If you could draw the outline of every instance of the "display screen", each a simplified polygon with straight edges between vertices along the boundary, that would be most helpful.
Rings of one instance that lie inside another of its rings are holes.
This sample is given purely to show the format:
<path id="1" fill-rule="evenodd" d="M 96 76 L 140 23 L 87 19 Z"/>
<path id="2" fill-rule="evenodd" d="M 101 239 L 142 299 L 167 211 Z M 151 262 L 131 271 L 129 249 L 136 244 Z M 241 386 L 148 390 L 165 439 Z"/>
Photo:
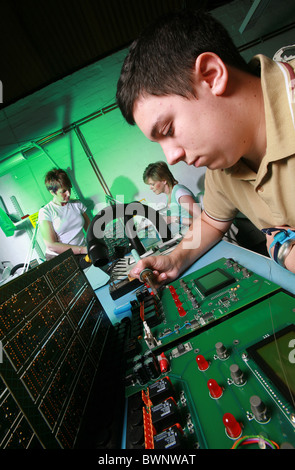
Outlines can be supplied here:
<path id="1" fill-rule="evenodd" d="M 194 280 L 195 284 L 203 295 L 206 296 L 216 292 L 221 289 L 228 286 L 236 281 L 234 277 L 229 274 L 225 271 L 219 268 L 218 268 L 206 274 L 197 279 Z"/>
<path id="2" fill-rule="evenodd" d="M 291 351 L 294 350 L 295 334 L 295 325 L 290 325 L 277 333 L 268 337 L 260 342 L 249 348 L 247 350 L 250 355 L 267 375 L 278 389 L 290 403 L 294 406 L 295 396 L 295 364 L 294 362 L 295 354 Z"/>

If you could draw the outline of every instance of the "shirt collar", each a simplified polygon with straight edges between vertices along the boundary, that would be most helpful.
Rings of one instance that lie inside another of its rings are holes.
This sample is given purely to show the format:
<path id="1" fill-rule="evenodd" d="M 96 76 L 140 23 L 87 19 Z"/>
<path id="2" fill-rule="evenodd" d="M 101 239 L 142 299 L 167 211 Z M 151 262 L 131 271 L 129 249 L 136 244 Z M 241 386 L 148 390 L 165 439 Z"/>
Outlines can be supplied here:
<path id="1" fill-rule="evenodd" d="M 289 90 L 289 86 L 292 78 L 286 68 L 280 63 L 278 63 L 262 55 L 259 55 L 254 57 L 250 63 L 251 66 L 260 66 L 261 72 L 261 82 L 264 101 L 266 120 L 267 150 L 263 160 L 266 164 L 271 161 L 276 161 L 294 154 L 294 148 L 295 130 L 292 118 Z M 295 65 L 295 59 L 289 63 L 294 70 Z"/>
<path id="2" fill-rule="evenodd" d="M 262 55 L 258 55 L 253 57 L 249 65 L 256 75 L 261 75 L 261 82 L 265 109 L 266 121 L 267 147 L 266 153 L 261 163 L 258 174 L 251 170 L 248 166 L 242 159 L 232 167 L 225 170 L 225 173 L 230 174 L 237 179 L 250 180 L 260 179 L 259 175 L 264 176 L 268 163 L 272 161 L 277 161 L 294 154 L 294 147 L 295 131 L 290 106 L 294 106 L 294 102 L 290 104 L 290 97 L 288 88 L 290 82 L 294 84 L 294 79 L 290 76 L 290 72 L 282 65 Z M 289 63 L 294 71 L 295 65 L 295 59 Z"/>

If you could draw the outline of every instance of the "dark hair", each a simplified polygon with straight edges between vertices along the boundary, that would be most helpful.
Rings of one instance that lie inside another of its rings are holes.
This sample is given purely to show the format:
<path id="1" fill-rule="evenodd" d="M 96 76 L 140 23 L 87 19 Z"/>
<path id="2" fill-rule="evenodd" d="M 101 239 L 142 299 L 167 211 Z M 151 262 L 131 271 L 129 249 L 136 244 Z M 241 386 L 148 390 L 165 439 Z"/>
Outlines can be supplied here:
<path id="1" fill-rule="evenodd" d="M 207 12 L 185 10 L 177 13 L 172 13 L 161 18 L 153 25 L 148 27 L 131 45 L 127 56 L 124 61 L 117 87 L 117 103 L 124 117 L 128 123 L 134 125 L 133 108 L 135 102 L 140 95 L 146 93 L 159 96 L 173 94 L 180 95 L 184 97 L 195 96 L 192 73 L 196 59 L 202 52 L 213 52 L 219 56 L 224 63 L 249 72 L 248 65 L 241 56 L 225 28 Z"/>
<path id="2" fill-rule="evenodd" d="M 177 182 L 169 169 L 167 164 L 163 161 L 157 161 L 159 162 L 152 163 L 148 165 L 144 171 L 143 175 L 143 179 L 144 183 L 147 183 L 149 178 L 150 178 L 155 181 L 161 181 L 166 180 L 168 185 L 172 188 Z"/>
<path id="3" fill-rule="evenodd" d="M 72 185 L 70 180 L 67 174 L 64 170 L 55 168 L 54 168 L 48 172 L 45 176 L 45 185 L 48 191 L 52 191 L 55 193 L 59 188 L 63 187 L 68 189 L 72 188 Z"/>

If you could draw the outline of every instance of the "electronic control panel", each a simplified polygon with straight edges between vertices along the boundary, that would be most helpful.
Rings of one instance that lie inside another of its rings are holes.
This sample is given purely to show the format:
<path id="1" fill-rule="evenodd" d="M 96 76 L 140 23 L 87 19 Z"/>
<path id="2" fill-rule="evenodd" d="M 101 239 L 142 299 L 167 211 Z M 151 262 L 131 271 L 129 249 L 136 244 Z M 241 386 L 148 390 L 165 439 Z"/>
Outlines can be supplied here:
<path id="1" fill-rule="evenodd" d="M 240 265 L 235 260 L 222 258 L 195 272 L 175 281 L 162 289 L 160 302 L 151 295 L 146 296 L 140 292 L 137 297 L 137 302 L 133 302 L 133 315 L 134 323 L 138 323 L 137 339 L 141 335 L 146 339 L 138 343 L 138 352 L 143 353 L 146 348 L 152 349 L 166 346 L 171 343 L 178 342 L 180 337 L 197 334 L 204 328 L 210 328 L 217 322 L 225 320 L 264 298 L 280 290 L 280 286 L 262 277 Z"/>
<path id="2" fill-rule="evenodd" d="M 55 259 L 45 263 L 6 284 L 0 290 L 0 336 L 1 344 L 0 381 L 0 449 L 49 448 L 71 448 L 75 446 L 89 396 L 101 359 L 111 325 L 109 320 L 70 250 Z"/>
<path id="3" fill-rule="evenodd" d="M 127 419 L 126 448 L 173 449 L 188 449 L 280 448 L 295 447 L 295 299 L 277 286 L 248 271 L 233 260 L 222 259 L 175 282 L 165 288 L 158 304 L 149 292 L 141 293 L 133 310 L 134 318 L 134 342 L 130 344 L 129 354 L 134 356 L 129 359 L 125 380 L 128 408 Z M 149 321 L 153 318 L 147 330 L 143 323 Z"/>
<path id="4" fill-rule="evenodd" d="M 164 287 L 156 298 L 145 285 L 136 291 L 136 300 L 131 302 L 132 316 L 113 325 L 70 251 L 29 271 L 1 288 L 0 317 L 0 449 L 28 448 L 133 449 L 212 449 L 261 448 L 276 449 L 295 448 L 295 298 L 277 285 L 249 270 L 232 259 L 223 258 Z"/>

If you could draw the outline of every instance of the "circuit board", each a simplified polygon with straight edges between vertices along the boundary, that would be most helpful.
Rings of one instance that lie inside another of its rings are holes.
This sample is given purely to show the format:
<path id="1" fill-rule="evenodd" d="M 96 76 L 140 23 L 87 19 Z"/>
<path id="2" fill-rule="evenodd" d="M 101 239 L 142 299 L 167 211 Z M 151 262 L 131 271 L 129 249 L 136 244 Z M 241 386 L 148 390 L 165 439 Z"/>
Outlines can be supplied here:
<path id="1" fill-rule="evenodd" d="M 160 300 L 145 287 L 140 288 L 132 305 L 132 317 L 112 325 L 103 308 L 70 251 L 28 272 L 1 288 L 0 317 L 0 449 L 45 448 L 126 449 L 227 449 L 240 446 L 282 448 L 295 448 L 295 370 L 295 299 L 279 286 L 255 274 L 231 259 L 223 258 L 170 284 L 160 292 Z M 122 437 L 123 417 L 126 410 L 126 431 Z"/>
<path id="2" fill-rule="evenodd" d="M 148 448 L 230 449 L 241 446 L 251 448 L 295 448 L 295 397 L 294 390 L 295 364 L 292 359 L 290 345 L 290 337 L 295 342 L 295 299 L 285 292 L 279 292 L 269 298 L 263 299 L 240 313 L 190 338 L 179 342 L 176 346 L 166 349 L 164 353 L 153 355 L 159 364 L 165 358 L 167 366 L 163 369 L 159 367 L 159 376 L 145 385 L 138 382 L 126 387 L 126 395 L 132 398 L 142 396 L 141 405 L 144 411 L 144 421 L 145 441 L 142 445 Z M 133 444 L 127 441 L 127 445 L 135 445 L 135 434 L 133 429 L 131 436 Z M 165 413 L 158 410 L 162 405 L 165 409 Z M 140 446 L 139 436 L 135 446 Z M 263 365 L 264 356 L 268 358 Z"/>
<path id="3" fill-rule="evenodd" d="M 235 260 L 223 258 L 197 271 L 177 280 L 165 287 L 160 294 L 160 302 L 150 296 L 140 299 L 133 307 L 134 317 L 140 316 L 141 326 L 145 320 L 144 326 L 149 332 L 141 332 L 146 338 L 146 344 L 142 342 L 139 352 L 143 352 L 147 347 L 152 349 L 166 346 L 182 337 L 195 334 L 205 328 L 209 328 L 214 324 L 227 318 L 247 308 L 252 304 L 278 291 L 280 287 L 275 284 L 240 265 Z"/>

